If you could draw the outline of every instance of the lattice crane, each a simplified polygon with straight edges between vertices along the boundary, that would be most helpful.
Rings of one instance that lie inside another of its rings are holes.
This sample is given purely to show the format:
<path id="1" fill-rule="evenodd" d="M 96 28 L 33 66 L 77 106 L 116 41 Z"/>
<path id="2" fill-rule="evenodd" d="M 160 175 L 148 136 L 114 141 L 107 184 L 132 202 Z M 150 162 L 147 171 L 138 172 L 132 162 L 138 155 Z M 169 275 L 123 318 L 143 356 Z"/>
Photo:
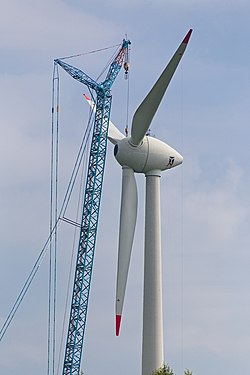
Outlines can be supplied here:
<path id="1" fill-rule="evenodd" d="M 80 233 L 75 272 L 73 289 L 65 353 L 62 375 L 79 375 L 80 369 L 87 313 L 96 240 L 102 188 L 106 155 L 108 130 L 112 98 L 110 89 L 123 65 L 127 74 L 128 64 L 127 58 L 130 41 L 124 39 L 120 49 L 110 66 L 105 80 L 99 83 L 91 78 L 81 70 L 70 65 L 58 58 L 54 62 L 60 66 L 75 79 L 84 84 L 96 92 L 97 98 L 92 140 L 90 150 L 85 190 Z"/>

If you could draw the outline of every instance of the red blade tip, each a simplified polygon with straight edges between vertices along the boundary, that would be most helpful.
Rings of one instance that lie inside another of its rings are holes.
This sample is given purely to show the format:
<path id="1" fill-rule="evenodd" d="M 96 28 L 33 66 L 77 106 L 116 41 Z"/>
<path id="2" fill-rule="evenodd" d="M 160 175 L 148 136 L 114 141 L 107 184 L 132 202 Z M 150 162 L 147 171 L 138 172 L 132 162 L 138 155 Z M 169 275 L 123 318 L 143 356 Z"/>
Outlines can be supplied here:
<path id="1" fill-rule="evenodd" d="M 192 33 L 193 29 L 190 29 L 183 40 L 183 42 L 181 43 L 187 44 L 189 40 Z"/>
<path id="2" fill-rule="evenodd" d="M 82 95 L 87 99 L 85 100 L 90 100 L 90 98 L 85 94 Z"/>
<path id="3" fill-rule="evenodd" d="M 121 315 L 116 315 L 116 336 L 119 336 L 120 327 L 121 319 Z"/>

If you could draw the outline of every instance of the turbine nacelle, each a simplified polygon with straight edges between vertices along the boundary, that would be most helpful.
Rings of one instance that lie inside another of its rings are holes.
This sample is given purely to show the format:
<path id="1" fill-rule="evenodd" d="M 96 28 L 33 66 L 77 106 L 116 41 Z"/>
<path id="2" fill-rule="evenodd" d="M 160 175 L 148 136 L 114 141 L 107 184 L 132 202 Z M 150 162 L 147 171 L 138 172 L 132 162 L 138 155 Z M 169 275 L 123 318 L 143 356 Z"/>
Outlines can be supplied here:
<path id="1" fill-rule="evenodd" d="M 131 138 L 124 138 L 116 143 L 114 150 L 114 154 L 116 159 L 121 166 L 126 166 L 130 168 L 135 172 L 140 173 L 146 173 L 153 170 L 158 170 L 163 171 L 174 167 L 181 164 L 183 160 L 182 156 L 175 150 L 167 144 L 155 138 L 148 136 L 144 136 L 143 140 L 139 146 L 134 146 L 131 142 Z"/>

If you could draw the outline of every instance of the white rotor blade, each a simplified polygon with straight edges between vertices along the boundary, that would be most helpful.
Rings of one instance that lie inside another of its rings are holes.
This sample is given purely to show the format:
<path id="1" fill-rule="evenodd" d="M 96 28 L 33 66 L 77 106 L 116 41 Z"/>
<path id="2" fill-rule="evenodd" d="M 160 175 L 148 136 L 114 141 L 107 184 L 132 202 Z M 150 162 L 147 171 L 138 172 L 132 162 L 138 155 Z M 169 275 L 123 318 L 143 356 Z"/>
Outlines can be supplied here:
<path id="1" fill-rule="evenodd" d="M 134 171 L 130 168 L 125 166 L 123 167 L 122 182 L 122 195 L 121 199 L 120 222 L 119 238 L 118 259 L 117 275 L 116 296 L 116 334 L 118 337 L 119 334 L 121 318 L 123 307 L 126 286 L 131 253 L 135 229 L 137 212 L 137 189 Z"/>
<path id="2" fill-rule="evenodd" d="M 193 29 L 190 29 L 165 69 L 151 90 L 143 101 L 137 109 L 133 117 L 131 135 L 131 143 L 134 145 L 138 145 L 140 144 L 148 129 L 162 99 L 167 88 L 178 65 L 183 55 L 187 45 Z"/>
<path id="3" fill-rule="evenodd" d="M 108 138 L 109 139 L 111 143 L 116 144 L 117 142 L 125 137 L 111 121 L 109 121 Z M 95 103 L 85 94 L 83 94 L 88 103 L 92 108 L 95 112 Z"/>

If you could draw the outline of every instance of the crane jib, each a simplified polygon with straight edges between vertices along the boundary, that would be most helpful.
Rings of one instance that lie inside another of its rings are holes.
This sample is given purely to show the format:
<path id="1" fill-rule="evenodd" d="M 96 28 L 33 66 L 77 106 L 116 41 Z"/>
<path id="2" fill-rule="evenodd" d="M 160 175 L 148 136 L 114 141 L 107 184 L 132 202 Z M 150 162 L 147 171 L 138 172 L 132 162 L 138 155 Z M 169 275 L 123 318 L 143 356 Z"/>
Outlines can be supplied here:
<path id="1" fill-rule="evenodd" d="M 106 78 L 102 83 L 98 83 L 81 70 L 70 65 L 59 59 L 54 62 L 59 65 L 69 74 L 75 79 L 84 84 L 95 91 L 97 95 L 96 110 L 88 164 L 88 168 L 84 196 L 83 209 L 79 242 L 76 263 L 73 289 L 69 320 L 62 375 L 79 375 L 83 348 L 89 297 L 97 232 L 104 172 L 106 156 L 108 130 L 112 97 L 110 89 L 116 78 L 128 54 L 128 47 L 131 41 L 123 40 L 123 44 L 110 66 Z"/>

